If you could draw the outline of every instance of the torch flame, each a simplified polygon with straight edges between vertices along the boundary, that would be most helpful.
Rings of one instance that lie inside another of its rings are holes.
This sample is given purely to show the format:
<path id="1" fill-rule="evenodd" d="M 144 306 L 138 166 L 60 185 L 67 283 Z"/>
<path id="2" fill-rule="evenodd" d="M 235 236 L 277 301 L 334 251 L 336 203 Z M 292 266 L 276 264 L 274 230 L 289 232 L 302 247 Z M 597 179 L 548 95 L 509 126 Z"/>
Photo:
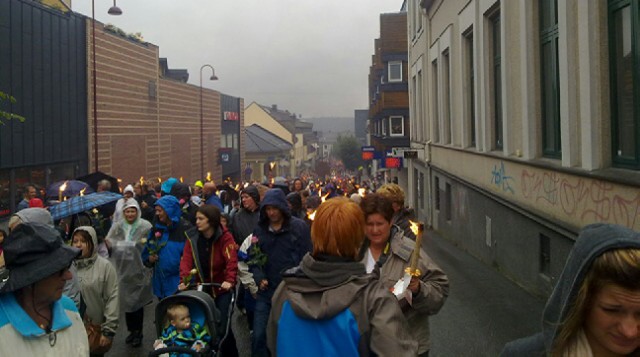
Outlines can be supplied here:
<path id="1" fill-rule="evenodd" d="M 321 201 L 323 204 L 326 200 L 329 194 L 330 193 L 325 194 L 327 195 L 321 196 Z"/>
<path id="2" fill-rule="evenodd" d="M 365 197 L 366 191 L 366 189 L 364 188 L 359 188 L 358 191 L 358 195 L 362 197 Z"/>
<path id="3" fill-rule="evenodd" d="M 239 183 L 235 186 L 235 190 L 238 191 L 239 191 L 241 187 L 240 183 Z"/>
<path id="4" fill-rule="evenodd" d="M 181 175 L 180 180 L 180 182 L 183 183 L 184 181 L 183 182 L 183 178 Z"/>
<path id="5" fill-rule="evenodd" d="M 273 177 L 272 177 L 270 181 L 271 184 L 273 185 L 275 181 Z"/>
<path id="6" fill-rule="evenodd" d="M 68 181 L 66 181 L 60 186 L 59 190 L 61 193 L 65 191 L 67 186 Z"/>
<path id="7" fill-rule="evenodd" d="M 139 180 L 139 181 L 141 185 L 144 184 L 144 178 L 142 175 Z"/>
<path id="8" fill-rule="evenodd" d="M 80 196 L 84 196 L 84 193 L 86 189 L 86 187 L 82 189 L 79 193 Z"/>
<path id="9" fill-rule="evenodd" d="M 419 233 L 419 224 L 416 222 L 410 220 L 409 222 L 410 224 L 410 228 L 411 230 L 414 234 L 417 237 Z"/>
<path id="10" fill-rule="evenodd" d="M 206 181 L 209 182 L 211 181 L 211 172 L 207 172 Z"/>
<path id="11" fill-rule="evenodd" d="M 270 162 L 269 165 L 270 165 L 270 169 L 273 170 L 276 164 L 275 162 Z"/>
<path id="12" fill-rule="evenodd" d="M 309 220 L 314 221 L 317 210 L 312 211 L 314 212 L 308 214 L 307 217 L 308 215 Z"/>
<path id="13" fill-rule="evenodd" d="M 161 184 L 162 180 L 159 176 L 157 179 L 159 184 L 160 182 Z"/>

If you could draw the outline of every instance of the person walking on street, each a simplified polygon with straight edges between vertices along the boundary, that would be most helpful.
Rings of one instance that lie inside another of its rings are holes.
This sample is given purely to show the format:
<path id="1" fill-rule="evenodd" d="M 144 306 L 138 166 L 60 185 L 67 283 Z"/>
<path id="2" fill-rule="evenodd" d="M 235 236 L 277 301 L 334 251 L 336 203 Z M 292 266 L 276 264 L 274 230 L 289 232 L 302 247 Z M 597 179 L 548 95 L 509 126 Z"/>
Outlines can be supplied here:
<path id="1" fill-rule="evenodd" d="M 24 187 L 23 198 L 18 204 L 16 208 L 16 213 L 22 210 L 30 207 L 29 204 L 30 200 L 37 197 L 37 191 L 35 186 L 29 184 Z"/>
<path id="2" fill-rule="evenodd" d="M 569 255 L 563 270 L 544 308 L 542 319 L 542 332 L 535 335 L 519 339 L 508 343 L 500 354 L 504 357 L 529 356 L 556 356 L 565 357 L 600 356 L 640 356 L 640 234 L 620 225 L 598 223 L 586 226 L 580 233 Z"/>
<path id="3" fill-rule="evenodd" d="M 396 225 L 403 231 L 405 236 L 410 238 L 415 241 L 416 237 L 412 230 L 410 228 L 410 223 L 409 221 L 413 219 L 413 213 L 404 206 L 405 197 L 404 192 L 400 186 L 394 183 L 390 183 L 382 186 L 376 190 L 376 193 L 385 197 L 391 201 L 394 212 L 392 220 L 392 224 Z"/>
<path id="4" fill-rule="evenodd" d="M 364 266 L 359 260 L 359 251 L 362 243 L 365 224 L 364 216 L 358 205 L 345 198 L 337 197 L 321 205 L 316 214 L 316 223 L 312 228 L 313 252 L 304 256 L 299 266 L 285 271 L 283 281 L 273 295 L 273 305 L 267 330 L 269 348 L 273 356 L 290 357 L 303 355 L 316 356 L 366 356 L 370 355 L 385 356 L 416 356 L 418 345 L 413 338 L 396 298 L 379 281 L 378 270 L 373 274 L 367 274 Z"/>
<path id="5" fill-rule="evenodd" d="M 124 219 L 119 223 L 112 226 L 106 238 L 112 249 L 112 254 L 110 260 L 116 269 L 120 294 L 120 307 L 125 313 L 126 326 L 129 333 L 125 340 L 125 344 L 130 344 L 134 347 L 139 347 L 142 342 L 142 335 L 144 316 L 144 306 L 152 301 L 153 297 L 151 289 L 151 271 L 142 264 L 141 253 L 152 225 L 141 217 L 141 211 L 136 200 L 129 200 L 123 208 Z"/>
<path id="6" fill-rule="evenodd" d="M 271 298 L 282 279 L 281 272 L 298 265 L 304 255 L 312 250 L 309 227 L 303 220 L 292 216 L 285 198 L 285 193 L 280 189 L 276 188 L 268 190 L 260 204 L 260 220 L 253 233 L 255 239 L 248 251 L 248 265 L 258 288 L 253 324 L 252 347 L 252 357 L 269 356 L 266 341 L 267 325 L 271 308 Z"/>
<path id="7" fill-rule="evenodd" d="M 409 266 L 412 254 L 415 247 L 415 242 L 406 236 L 399 227 L 392 224 L 392 219 L 394 212 L 391 201 L 379 194 L 370 194 L 361 199 L 361 207 L 365 216 L 365 241 L 362 247 L 363 259 L 367 272 L 371 272 L 375 269 L 380 269 L 380 279 L 385 287 L 390 290 L 405 274 L 405 268 Z M 419 344 L 419 356 L 427 357 L 430 349 L 429 316 L 437 313 L 444 304 L 449 292 L 449 281 L 447 276 L 421 248 L 417 267 L 421 273 L 420 277 L 412 276 L 408 288 L 411 292 L 411 305 L 403 298 L 399 302 L 407 319 L 412 336 Z"/>
<path id="8" fill-rule="evenodd" d="M 75 229 L 72 236 L 72 245 L 83 252 L 74 262 L 76 267 L 83 300 L 86 305 L 86 310 L 83 317 L 88 330 L 88 334 L 94 333 L 100 336 L 95 337 L 89 336 L 89 340 L 91 356 L 103 356 L 110 348 L 119 324 L 119 294 L 117 273 L 113 265 L 106 259 L 98 255 L 98 241 L 96 231 L 91 226 L 82 226 Z"/>
<path id="9" fill-rule="evenodd" d="M 36 223 L 24 223 L 14 228 L 3 244 L 4 256 L 9 276 L 4 278 L 0 292 L 0 356 L 89 356 L 88 338 L 83 322 L 73 301 L 62 294 L 63 286 L 71 277 L 69 267 L 77 256 L 81 254 L 80 250 L 64 244 L 60 235 L 54 228 L 46 224 Z"/>
<path id="10" fill-rule="evenodd" d="M 139 182 L 134 185 L 135 198 L 141 210 L 141 218 L 151 223 L 154 219 L 155 213 L 154 206 L 157 199 L 155 194 L 149 191 L 149 187 L 147 183 L 141 183 Z"/>
<path id="11" fill-rule="evenodd" d="M 229 325 L 228 334 L 224 342 L 220 347 L 221 356 L 238 356 L 235 338 L 229 324 L 232 299 L 232 290 L 235 288 L 238 268 L 237 246 L 230 232 L 220 224 L 221 213 L 217 207 L 210 205 L 203 205 L 198 208 L 196 215 L 196 227 L 186 232 L 187 238 L 180 265 L 180 275 L 181 281 L 177 288 L 182 291 L 196 286 L 198 282 L 221 284 L 211 290 L 216 306 L 220 312 L 221 319 L 219 325 L 223 328 L 218 331 L 218 338 L 222 339 L 227 331 L 223 330 Z M 191 273 L 195 267 L 196 274 Z"/>
<path id="12" fill-rule="evenodd" d="M 216 193 L 217 189 L 215 183 L 211 182 L 206 182 L 203 187 L 203 195 L 204 203 L 209 205 L 213 205 L 217 207 L 222 211 L 223 209 L 222 201 L 221 200 Z"/>
<path id="13" fill-rule="evenodd" d="M 249 185 L 241 191 L 240 197 L 241 199 L 241 207 L 239 211 L 233 215 L 231 222 L 230 229 L 237 244 L 241 244 L 247 236 L 251 234 L 258 223 L 260 216 L 259 203 L 260 205 L 260 196 L 257 187 L 253 185 Z"/>
<path id="14" fill-rule="evenodd" d="M 155 207 L 156 215 L 156 220 L 153 227 L 150 232 L 141 255 L 143 263 L 148 267 L 153 267 L 153 272 L 152 283 L 154 295 L 161 299 L 174 293 L 179 283 L 179 273 L 180 261 L 184 247 L 186 238 L 185 232 L 191 228 L 191 224 L 181 217 L 182 215 L 178 200 L 174 196 L 166 195 L 156 201 Z"/>
<path id="15" fill-rule="evenodd" d="M 127 185 L 123 191 L 123 197 L 119 199 L 116 203 L 115 209 L 113 215 L 112 221 L 112 225 L 119 223 L 123 218 L 123 207 L 129 200 L 133 200 L 134 194 L 134 189 L 132 185 Z"/>

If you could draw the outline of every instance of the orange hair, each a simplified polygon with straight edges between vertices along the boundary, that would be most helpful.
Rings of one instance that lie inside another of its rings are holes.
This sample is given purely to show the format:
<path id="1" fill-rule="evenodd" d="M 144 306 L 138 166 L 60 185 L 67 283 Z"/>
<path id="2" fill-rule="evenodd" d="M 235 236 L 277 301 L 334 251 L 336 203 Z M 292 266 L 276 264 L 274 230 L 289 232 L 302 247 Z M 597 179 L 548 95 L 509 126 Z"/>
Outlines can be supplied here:
<path id="1" fill-rule="evenodd" d="M 318 209 L 311 230 L 311 235 L 313 246 L 313 251 L 312 255 L 315 257 L 320 254 L 352 258 L 357 261 L 358 254 L 364 238 L 365 221 L 363 212 L 357 204 L 344 197 L 336 197 L 321 204 Z"/>

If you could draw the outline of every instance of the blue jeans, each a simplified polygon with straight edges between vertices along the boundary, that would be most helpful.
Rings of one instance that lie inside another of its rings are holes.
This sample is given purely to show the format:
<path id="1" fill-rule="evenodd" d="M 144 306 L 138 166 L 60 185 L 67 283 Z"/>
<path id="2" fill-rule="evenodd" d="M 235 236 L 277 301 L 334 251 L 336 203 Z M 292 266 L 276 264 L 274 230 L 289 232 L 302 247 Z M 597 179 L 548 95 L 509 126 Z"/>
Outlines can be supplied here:
<path id="1" fill-rule="evenodd" d="M 253 323 L 252 348 L 252 357 L 269 357 L 270 354 L 267 347 L 266 336 L 266 332 L 271 306 L 271 300 L 260 296 L 256 299 Z"/>

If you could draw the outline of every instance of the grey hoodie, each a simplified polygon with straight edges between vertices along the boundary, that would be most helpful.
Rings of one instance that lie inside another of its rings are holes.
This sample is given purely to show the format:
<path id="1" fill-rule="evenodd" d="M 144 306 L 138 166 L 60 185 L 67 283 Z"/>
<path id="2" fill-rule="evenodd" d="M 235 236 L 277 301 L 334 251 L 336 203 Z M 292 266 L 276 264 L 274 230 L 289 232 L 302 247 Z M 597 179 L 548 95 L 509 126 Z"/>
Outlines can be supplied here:
<path id="1" fill-rule="evenodd" d="M 610 224 L 593 224 L 587 226 L 582 230 L 569 255 L 563 271 L 556 285 L 543 310 L 542 332 L 535 335 L 509 342 L 502 351 L 501 356 L 544 356 L 550 353 L 562 322 L 565 320 L 572 306 L 586 274 L 595 258 L 610 250 L 625 248 L 640 248 L 640 234 L 622 226 Z"/>
<path id="2" fill-rule="evenodd" d="M 330 319 L 348 308 L 356 320 L 360 337 L 357 348 L 360 356 L 416 356 L 418 346 L 409 333 L 408 326 L 395 297 L 379 283 L 377 274 L 366 274 L 364 265 L 358 262 L 347 262 L 338 257 L 325 257 L 325 260 L 316 260 L 308 253 L 303 259 L 299 267 L 290 269 L 283 274 L 284 278 L 272 298 L 272 308 L 268 324 L 267 333 L 268 346 L 274 356 L 278 355 L 277 348 L 278 333 L 282 331 L 288 337 L 296 326 L 279 326 L 285 302 L 289 302 L 296 316 L 303 319 L 318 321 L 318 326 L 322 325 L 321 320 Z M 290 343 L 303 346 L 305 341 L 295 340 Z M 344 345 L 341 341 L 334 341 L 333 347 Z M 348 330 L 346 326 L 344 335 L 348 340 Z M 342 355 L 347 352 L 332 350 Z M 306 346 L 313 348 L 318 346 Z"/>

